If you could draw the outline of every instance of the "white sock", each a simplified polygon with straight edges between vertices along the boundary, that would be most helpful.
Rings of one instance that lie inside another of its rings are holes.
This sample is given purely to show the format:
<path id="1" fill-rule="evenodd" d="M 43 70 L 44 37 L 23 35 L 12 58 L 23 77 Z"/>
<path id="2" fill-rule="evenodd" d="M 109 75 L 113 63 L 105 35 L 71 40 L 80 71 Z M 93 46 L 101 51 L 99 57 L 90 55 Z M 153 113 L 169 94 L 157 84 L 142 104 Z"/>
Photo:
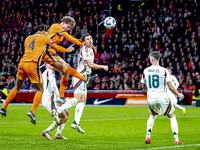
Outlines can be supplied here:
<path id="1" fill-rule="evenodd" d="M 56 121 L 54 122 L 45 130 L 49 132 L 54 130 L 54 129 L 58 127 L 58 125 L 56 123 Z"/>
<path id="2" fill-rule="evenodd" d="M 157 116 L 150 115 L 150 116 L 147 122 L 147 130 L 146 139 L 147 137 L 150 138 L 151 137 L 151 133 L 154 123 L 155 120 Z"/>
<path id="3" fill-rule="evenodd" d="M 65 126 L 65 123 L 64 123 L 60 125 L 59 125 L 57 130 L 57 134 L 61 134 L 61 133 L 63 130 Z"/>
<path id="4" fill-rule="evenodd" d="M 67 101 L 67 102 L 57 109 L 57 111 L 59 114 L 63 112 L 63 111 L 72 107 L 78 103 L 78 100 L 75 98 L 73 98 Z"/>
<path id="5" fill-rule="evenodd" d="M 174 107 L 179 109 L 184 110 L 185 108 L 177 104 L 175 104 Z"/>
<path id="6" fill-rule="evenodd" d="M 79 124 L 81 116 L 82 116 L 83 108 L 84 110 L 85 103 L 81 102 L 77 104 L 75 111 L 75 120 L 77 124 Z"/>
<path id="7" fill-rule="evenodd" d="M 175 115 L 171 118 L 170 119 L 171 123 L 171 127 L 174 135 L 174 140 L 178 141 L 179 140 L 178 137 L 178 125 Z"/>

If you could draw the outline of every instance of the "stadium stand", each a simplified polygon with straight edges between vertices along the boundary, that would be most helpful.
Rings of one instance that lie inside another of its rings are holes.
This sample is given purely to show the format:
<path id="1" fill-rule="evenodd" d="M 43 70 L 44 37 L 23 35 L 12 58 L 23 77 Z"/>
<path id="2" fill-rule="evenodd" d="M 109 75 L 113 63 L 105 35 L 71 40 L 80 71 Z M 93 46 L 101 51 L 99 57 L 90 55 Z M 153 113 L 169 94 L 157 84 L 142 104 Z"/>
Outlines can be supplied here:
<path id="1" fill-rule="evenodd" d="M 132 90 L 141 89 L 139 82 L 141 78 L 143 69 L 150 65 L 148 54 L 154 50 L 161 51 L 162 56 L 160 65 L 164 67 L 173 67 L 173 74 L 179 79 L 180 87 L 186 90 L 195 90 L 195 85 L 200 83 L 200 63 L 199 59 L 200 49 L 200 28 L 199 5 L 198 1 L 186 0 L 187 1 L 179 0 L 166 1 L 162 0 L 152 1 L 152 7 L 147 4 L 138 10 L 135 5 L 130 2 L 129 7 L 121 10 L 121 16 L 117 12 L 114 16 L 118 23 L 110 35 L 100 33 L 96 35 L 96 25 L 103 20 L 107 15 L 104 10 L 108 10 L 109 5 L 109 1 L 105 0 L 95 0 L 90 2 L 82 0 L 74 0 L 70 2 L 48 0 L 24 1 L 26 0 L 16 1 L 6 0 L 8 1 L 1 1 L 0 34 L 0 68 L 1 76 L 0 80 L 7 84 L 9 90 L 13 87 L 18 63 L 23 54 L 24 50 L 23 42 L 27 36 L 34 33 L 37 26 L 42 23 L 46 24 L 49 26 L 54 23 L 59 22 L 64 15 L 69 15 L 75 18 L 77 23 L 75 28 L 70 31 L 70 35 L 80 38 L 83 33 L 89 32 L 94 37 L 94 45 L 98 48 L 98 52 L 95 56 L 95 62 L 99 64 L 109 64 L 110 72 L 101 71 L 93 71 L 94 74 L 98 73 L 99 77 L 91 89 L 99 90 L 100 89 L 111 89 Z M 60 54 L 72 67 L 76 67 L 76 60 L 77 52 L 74 54 Z M 27 79 L 24 85 L 23 89 L 32 89 L 33 87 Z M 71 46 L 70 42 L 64 40 L 61 44 L 65 47 Z M 69 81 L 67 90 L 72 88 L 71 82 Z M 59 82 L 60 76 L 57 72 L 56 78 Z"/>

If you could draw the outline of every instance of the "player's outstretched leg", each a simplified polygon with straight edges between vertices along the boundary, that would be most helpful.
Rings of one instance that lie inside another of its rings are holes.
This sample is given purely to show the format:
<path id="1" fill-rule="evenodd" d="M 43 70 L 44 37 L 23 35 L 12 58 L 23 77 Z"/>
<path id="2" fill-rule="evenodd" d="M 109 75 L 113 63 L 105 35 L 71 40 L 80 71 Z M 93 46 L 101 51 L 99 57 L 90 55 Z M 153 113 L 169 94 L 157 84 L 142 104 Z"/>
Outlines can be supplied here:
<path id="1" fill-rule="evenodd" d="M 0 114 L 3 116 L 1 117 L 5 116 L 6 117 L 7 116 L 6 112 L 7 111 L 3 109 L 5 108 L 1 108 L 0 110 Z"/>
<path id="2" fill-rule="evenodd" d="M 183 115 L 186 115 L 186 111 L 185 108 L 177 104 L 175 104 L 174 107 L 179 109 L 182 110 Z"/>
<path id="3" fill-rule="evenodd" d="M 185 107 L 182 111 L 183 115 L 186 115 L 186 110 Z"/>
<path id="4" fill-rule="evenodd" d="M 98 76 L 98 74 L 93 75 L 95 76 L 91 76 L 87 78 L 86 84 L 89 85 L 94 81 L 95 81 L 95 80 Z"/>
<path id="5" fill-rule="evenodd" d="M 68 81 L 68 77 L 63 76 L 61 77 L 60 86 L 60 97 L 63 98 L 64 98 L 64 92 L 66 88 Z"/>
<path id="6" fill-rule="evenodd" d="M 78 132 L 85 133 L 85 131 L 81 128 L 79 124 L 81 116 L 82 116 L 83 111 L 85 104 L 86 103 L 80 102 L 79 102 L 76 107 L 75 112 L 75 116 L 74 121 L 71 125 L 72 128 L 77 130 Z"/>
<path id="7" fill-rule="evenodd" d="M 32 111 L 29 111 L 27 114 L 27 115 L 31 120 L 31 121 L 35 126 L 36 123 L 35 116 Z"/>
<path id="8" fill-rule="evenodd" d="M 79 132 L 84 134 L 86 132 L 79 126 L 81 125 L 77 124 L 75 120 L 74 121 L 71 125 L 72 128 L 75 129 Z"/>
<path id="9" fill-rule="evenodd" d="M 42 133 L 42 137 L 43 136 L 49 140 L 53 140 L 52 139 L 48 131 L 43 131 Z"/>
<path id="10" fill-rule="evenodd" d="M 35 95 L 33 100 L 33 104 L 31 109 L 32 110 L 28 112 L 27 115 L 29 118 L 30 116 L 31 121 L 35 126 L 36 122 L 35 117 L 35 112 L 37 108 L 41 102 L 43 93 L 43 83 L 33 83 L 33 84 L 35 87 L 37 91 Z"/>

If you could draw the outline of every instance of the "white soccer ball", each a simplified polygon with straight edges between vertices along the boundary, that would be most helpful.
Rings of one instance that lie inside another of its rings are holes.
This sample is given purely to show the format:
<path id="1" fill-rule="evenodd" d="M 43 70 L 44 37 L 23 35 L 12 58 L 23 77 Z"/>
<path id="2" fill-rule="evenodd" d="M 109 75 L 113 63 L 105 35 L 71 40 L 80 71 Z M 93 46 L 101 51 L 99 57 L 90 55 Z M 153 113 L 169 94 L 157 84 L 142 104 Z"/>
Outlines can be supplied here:
<path id="1" fill-rule="evenodd" d="M 110 29 L 114 28 L 116 24 L 116 20 L 112 17 L 106 17 L 104 21 L 104 24 L 105 28 Z"/>

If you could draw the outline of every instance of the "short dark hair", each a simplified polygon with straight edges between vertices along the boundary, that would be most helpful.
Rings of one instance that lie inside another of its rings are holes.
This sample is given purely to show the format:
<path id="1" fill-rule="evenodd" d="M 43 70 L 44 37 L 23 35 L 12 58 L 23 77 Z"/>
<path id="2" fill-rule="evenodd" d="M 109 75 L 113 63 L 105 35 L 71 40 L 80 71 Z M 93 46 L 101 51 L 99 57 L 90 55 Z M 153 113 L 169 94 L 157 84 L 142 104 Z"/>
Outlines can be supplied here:
<path id="1" fill-rule="evenodd" d="M 152 53 L 151 51 L 150 57 L 153 57 L 155 61 L 159 61 L 160 57 L 160 52 L 158 51 L 153 51 Z"/>
<path id="2" fill-rule="evenodd" d="M 90 36 L 92 36 L 88 33 L 84 34 L 83 34 L 81 38 L 81 40 L 83 40 L 84 42 L 85 38 L 85 37 Z"/>
<path id="3" fill-rule="evenodd" d="M 37 31 L 48 31 L 49 27 L 47 25 L 43 24 L 42 24 L 37 27 Z"/>

